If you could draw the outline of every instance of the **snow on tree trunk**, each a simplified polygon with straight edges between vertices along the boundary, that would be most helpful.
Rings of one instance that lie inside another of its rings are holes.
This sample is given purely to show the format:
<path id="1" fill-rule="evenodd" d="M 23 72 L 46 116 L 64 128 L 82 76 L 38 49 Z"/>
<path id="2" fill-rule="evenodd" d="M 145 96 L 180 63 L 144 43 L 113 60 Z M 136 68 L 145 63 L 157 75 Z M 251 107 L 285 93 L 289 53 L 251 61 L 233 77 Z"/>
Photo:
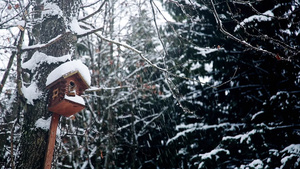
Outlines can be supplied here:
<path id="1" fill-rule="evenodd" d="M 38 56 L 44 55 L 46 60 L 49 56 L 60 57 L 66 56 L 71 53 L 72 43 L 76 40 L 76 36 L 73 36 L 71 32 L 67 32 L 67 24 L 70 19 L 70 17 L 76 14 L 76 1 L 71 0 L 61 1 L 53 0 L 41 1 L 37 0 L 34 4 L 34 16 L 30 22 L 33 25 L 31 30 L 32 36 L 29 42 L 29 46 L 43 44 L 47 44 L 45 47 L 27 51 L 25 59 L 23 57 L 23 63 L 31 63 L 32 65 L 23 69 L 23 79 L 29 79 L 23 82 L 22 90 L 24 98 L 22 100 L 27 101 L 22 108 L 24 115 L 24 119 L 22 129 L 22 134 L 20 142 L 20 154 L 17 160 L 17 168 L 42 168 L 44 161 L 48 135 L 48 130 L 42 129 L 35 126 L 36 122 L 42 118 L 47 119 L 51 114 L 47 109 L 47 91 L 45 91 L 45 84 L 48 74 L 63 61 L 71 57 L 66 57 L 53 63 L 39 61 L 32 57 L 38 52 L 43 53 Z M 36 97 L 30 101 L 28 97 L 33 93 L 37 93 Z M 26 74 L 29 78 L 24 78 Z M 29 92 L 29 96 L 25 94 Z M 55 40 L 53 44 L 53 39 Z"/>

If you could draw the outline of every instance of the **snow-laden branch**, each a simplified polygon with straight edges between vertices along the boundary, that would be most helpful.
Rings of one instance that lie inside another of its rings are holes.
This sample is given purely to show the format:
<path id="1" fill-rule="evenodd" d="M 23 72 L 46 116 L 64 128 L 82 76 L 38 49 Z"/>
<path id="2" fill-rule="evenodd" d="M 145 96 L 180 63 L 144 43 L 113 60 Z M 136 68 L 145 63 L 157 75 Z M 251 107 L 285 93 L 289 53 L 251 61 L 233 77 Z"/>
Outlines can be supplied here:
<path id="1" fill-rule="evenodd" d="M 224 83 L 220 84 L 216 86 L 212 86 L 206 83 L 202 82 L 201 81 L 196 79 L 192 79 L 187 77 L 180 76 L 176 74 L 172 73 L 166 69 L 160 67 L 153 63 L 142 54 L 142 52 L 127 44 L 116 41 L 108 38 L 104 37 L 101 35 L 97 33 L 95 33 L 98 37 L 105 41 L 122 46 L 128 49 L 133 51 L 139 55 L 141 59 L 142 58 L 145 61 L 150 65 L 155 68 L 171 76 L 186 80 L 195 82 L 206 85 L 210 86 L 212 88 L 216 88 L 222 86 L 222 85 L 227 83 L 232 80 L 232 78 Z M 234 77 L 237 71 L 237 68 L 233 76 Z"/>
<path id="2" fill-rule="evenodd" d="M 267 50 L 260 48 L 254 46 L 244 40 L 242 40 L 235 36 L 230 33 L 224 29 L 223 24 L 216 10 L 215 5 L 213 1 L 214 0 L 211 0 L 212 10 L 214 16 L 217 24 L 218 24 L 219 27 L 221 32 L 228 36 L 230 38 L 254 50 L 270 55 L 276 58 L 277 54 L 271 52 Z"/>
<path id="3" fill-rule="evenodd" d="M 167 145 L 171 143 L 179 138 L 183 136 L 185 136 L 189 133 L 191 133 L 195 131 L 203 130 L 214 129 L 222 128 L 226 131 L 235 131 L 236 129 L 236 127 L 242 127 L 246 124 L 240 123 L 224 123 L 213 125 L 206 125 L 202 123 L 193 123 L 195 124 L 185 125 L 181 124 L 177 126 L 176 125 L 176 130 L 183 129 L 185 130 L 179 132 L 174 136 L 171 138 L 169 138 L 166 144 Z"/>
<path id="4" fill-rule="evenodd" d="M 130 88 L 133 86 L 118 86 L 114 87 L 92 87 L 86 90 L 85 92 L 92 92 L 104 90 L 116 90 L 126 88 Z"/>
<path id="5" fill-rule="evenodd" d="M 59 41 L 63 38 L 65 34 L 69 33 L 71 32 L 66 32 L 68 33 L 61 34 L 57 36 L 49 41 L 48 42 L 48 43 L 43 44 L 39 44 L 28 46 L 24 46 L 22 47 L 22 51 L 36 50 L 41 49 L 48 47 L 53 44 Z"/>

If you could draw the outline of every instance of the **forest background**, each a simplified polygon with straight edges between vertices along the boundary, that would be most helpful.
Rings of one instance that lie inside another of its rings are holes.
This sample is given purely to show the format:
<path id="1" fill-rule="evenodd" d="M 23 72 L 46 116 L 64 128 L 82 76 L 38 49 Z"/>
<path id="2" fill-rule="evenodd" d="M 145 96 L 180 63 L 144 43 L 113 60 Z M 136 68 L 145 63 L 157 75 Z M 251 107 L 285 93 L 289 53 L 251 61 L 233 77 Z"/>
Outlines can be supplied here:
<path id="1" fill-rule="evenodd" d="M 247 1 L 239 0 L 140 0 L 136 1 L 114 0 L 1 0 L 0 5 L 0 162 L 1 168 L 41 168 L 44 162 L 51 112 L 47 111 L 48 93 L 45 84 L 48 74 L 59 65 L 69 60 L 80 60 L 89 67 L 92 78 L 92 87 L 85 92 L 86 109 L 74 116 L 61 118 L 57 134 L 53 168 L 255 168 L 298 168 L 300 164 L 300 69 L 299 65 L 300 49 L 300 0 L 251 0 Z"/>

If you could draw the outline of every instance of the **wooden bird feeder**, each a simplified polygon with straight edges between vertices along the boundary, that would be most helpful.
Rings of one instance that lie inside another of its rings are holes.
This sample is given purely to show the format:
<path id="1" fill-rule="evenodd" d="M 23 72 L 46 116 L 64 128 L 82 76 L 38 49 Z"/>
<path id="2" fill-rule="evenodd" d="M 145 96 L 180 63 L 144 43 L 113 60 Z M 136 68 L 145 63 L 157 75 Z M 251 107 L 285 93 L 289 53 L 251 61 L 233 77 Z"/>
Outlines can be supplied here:
<path id="1" fill-rule="evenodd" d="M 52 83 L 48 86 L 45 88 L 49 89 L 49 99 L 48 110 L 54 113 L 55 113 L 68 117 L 84 109 L 85 105 L 83 98 L 81 96 L 86 89 L 90 87 L 89 86 L 82 76 L 79 71 L 73 71 L 75 72 L 70 72 L 64 75 Z"/>
<path id="2" fill-rule="evenodd" d="M 79 61 L 70 61 L 61 65 L 57 68 L 52 71 L 47 78 L 46 87 L 49 91 L 48 110 L 53 113 L 52 115 L 49 134 L 48 144 L 45 158 L 44 169 L 51 169 L 51 165 L 53 157 L 56 136 L 56 132 L 59 120 L 61 115 L 67 117 L 71 116 L 85 108 L 85 102 L 81 96 L 86 89 L 89 88 L 90 82 L 90 76 L 88 68 Z"/>

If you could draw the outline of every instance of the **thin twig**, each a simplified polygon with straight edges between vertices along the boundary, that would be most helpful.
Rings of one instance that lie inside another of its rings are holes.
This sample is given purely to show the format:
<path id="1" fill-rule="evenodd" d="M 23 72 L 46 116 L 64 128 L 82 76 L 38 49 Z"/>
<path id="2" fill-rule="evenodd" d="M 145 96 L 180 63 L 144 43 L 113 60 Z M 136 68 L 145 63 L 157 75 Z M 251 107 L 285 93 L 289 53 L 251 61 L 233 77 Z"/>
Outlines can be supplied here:
<path id="1" fill-rule="evenodd" d="M 96 11 L 95 11 L 91 14 L 85 17 L 78 20 L 79 21 L 83 21 L 93 16 L 99 12 L 100 12 L 102 8 L 106 2 L 108 0 L 104 0 L 104 1 Z"/>
<path id="2" fill-rule="evenodd" d="M 168 75 L 182 79 L 183 79 L 195 82 L 206 85 L 210 86 L 212 88 L 216 88 L 221 86 L 225 83 L 220 84 L 216 86 L 212 86 L 206 83 L 202 82 L 199 80 L 192 79 L 187 77 L 183 77 L 176 74 L 170 72 L 166 69 L 160 67 L 154 64 L 148 59 L 142 55 L 142 52 L 126 44 L 116 41 L 106 38 L 101 35 L 97 33 L 95 33 L 98 37 L 105 41 L 119 45 L 131 50 L 135 52 L 145 61 L 150 65 L 155 68 L 163 72 L 168 74 Z M 225 84 L 229 82 L 227 81 L 226 81 Z"/>
<path id="3" fill-rule="evenodd" d="M 3 76 L 2 81 L 1 79 L 0 90 L 0 94 L 1 94 L 7 79 L 11 68 L 13 63 L 14 58 L 15 58 L 16 53 L 17 52 L 13 51 L 11 56 L 10 57 L 9 61 L 7 65 L 7 67 Z"/>
<path id="4" fill-rule="evenodd" d="M 17 120 L 15 120 L 11 129 L 10 142 L 10 149 L 11 163 L 11 168 L 14 169 L 15 167 L 15 166 L 14 159 L 15 161 L 14 156 L 14 144 L 13 142 L 14 138 L 14 134 L 15 126 L 17 122 Z"/>

